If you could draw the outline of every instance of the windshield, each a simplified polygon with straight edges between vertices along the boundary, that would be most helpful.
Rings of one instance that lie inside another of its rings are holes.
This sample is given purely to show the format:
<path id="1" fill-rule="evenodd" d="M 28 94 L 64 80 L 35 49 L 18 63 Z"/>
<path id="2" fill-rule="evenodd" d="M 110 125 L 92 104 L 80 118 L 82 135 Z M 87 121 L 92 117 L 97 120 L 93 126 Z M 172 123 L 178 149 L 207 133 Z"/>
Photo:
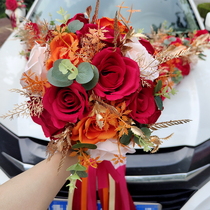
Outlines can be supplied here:
<path id="1" fill-rule="evenodd" d="M 125 0 L 123 6 L 127 6 L 130 8 L 133 3 L 133 9 L 137 10 L 141 10 L 141 12 L 137 12 L 132 14 L 131 18 L 131 22 L 132 26 L 136 29 L 143 29 L 144 33 L 151 33 L 151 26 L 158 27 L 165 22 L 167 27 L 172 27 L 174 31 L 197 30 L 199 29 L 196 19 L 188 1 L 186 0 Z M 51 19 L 49 14 L 51 14 L 53 20 L 63 18 L 57 12 L 61 6 L 72 17 L 77 13 L 84 13 L 87 7 L 91 5 L 93 10 L 92 13 L 94 13 L 95 6 L 96 4 L 96 0 L 61 0 L 57 1 L 47 0 L 40 0 L 36 6 L 30 18 L 35 23 L 37 15 L 42 21 L 44 19 L 50 21 Z M 98 18 L 105 16 L 112 18 L 114 18 L 115 14 L 118 9 L 117 5 L 121 5 L 123 1 L 121 0 L 101 0 L 100 2 Z M 121 14 L 128 20 L 129 14 L 128 9 L 122 9 Z"/>

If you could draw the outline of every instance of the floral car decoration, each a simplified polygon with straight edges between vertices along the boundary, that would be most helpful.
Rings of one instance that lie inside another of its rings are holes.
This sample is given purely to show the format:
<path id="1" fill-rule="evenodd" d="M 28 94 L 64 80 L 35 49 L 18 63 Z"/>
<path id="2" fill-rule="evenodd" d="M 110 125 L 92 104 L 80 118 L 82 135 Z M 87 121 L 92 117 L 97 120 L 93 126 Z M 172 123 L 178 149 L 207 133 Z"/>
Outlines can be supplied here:
<path id="1" fill-rule="evenodd" d="M 17 114 L 30 115 L 35 123 L 41 125 L 45 136 L 51 139 L 48 148 L 49 160 L 57 150 L 64 154 L 59 167 L 60 168 L 66 155 L 74 156 L 78 155 L 78 163 L 69 167 L 70 193 L 75 190 L 76 195 L 82 197 L 80 206 L 91 205 L 91 209 L 96 209 L 96 202 L 94 203 L 96 187 L 95 181 L 97 177 L 99 195 L 104 210 L 109 199 L 115 199 L 115 209 L 135 209 L 128 193 L 124 175 L 125 171 L 126 153 L 135 153 L 134 145 L 137 145 L 145 151 L 156 152 L 163 140 L 169 139 L 172 135 L 164 137 L 155 136 L 152 132 L 158 129 L 189 122 L 189 120 L 173 120 L 166 122 L 156 123 L 163 109 L 163 100 L 176 92 L 174 88 L 190 71 L 196 57 L 202 56 L 203 47 L 209 47 L 209 33 L 204 30 L 190 33 L 187 39 L 184 35 L 174 36 L 172 31 L 162 27 L 156 32 L 152 31 L 149 38 L 141 33 L 134 30 L 130 25 L 130 17 L 133 12 L 140 12 L 131 7 L 129 19 L 125 19 L 121 14 L 121 9 L 128 8 L 120 4 L 119 9 L 114 18 L 104 17 L 98 19 L 99 0 L 96 5 L 92 21 L 90 17 L 92 7 L 88 7 L 85 13 L 77 14 L 69 20 L 69 16 L 61 7 L 58 12 L 63 18 L 60 25 L 55 25 L 53 20 L 49 23 L 40 20 L 36 23 L 28 22 L 17 32 L 24 44 L 25 49 L 21 54 L 26 56 L 27 62 L 25 70 L 20 81 L 23 89 L 15 91 L 26 96 L 30 99 L 2 117 L 12 117 Z M 109 198 L 107 189 L 113 186 L 108 184 L 112 182 L 114 178 L 115 184 L 115 198 Z M 79 189 L 88 192 L 79 195 Z M 73 203 L 73 209 L 80 208 Z M 83 182 L 75 182 L 83 177 Z M 75 183 L 78 189 L 75 189 Z"/>
<path id="2" fill-rule="evenodd" d="M 6 0 L 5 4 L 6 8 L 6 12 L 5 10 L 6 15 L 10 18 L 11 22 L 12 29 L 13 28 L 14 28 L 18 26 L 20 22 L 20 21 L 25 15 L 25 10 L 26 6 L 24 2 L 24 0 Z"/>

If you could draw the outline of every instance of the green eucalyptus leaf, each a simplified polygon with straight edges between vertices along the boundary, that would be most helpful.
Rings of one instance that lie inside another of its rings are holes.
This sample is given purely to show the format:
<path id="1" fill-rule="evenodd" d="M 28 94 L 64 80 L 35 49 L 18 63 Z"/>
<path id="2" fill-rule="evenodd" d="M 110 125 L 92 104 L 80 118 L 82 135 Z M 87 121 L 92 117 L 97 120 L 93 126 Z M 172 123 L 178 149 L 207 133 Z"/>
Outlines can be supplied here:
<path id="1" fill-rule="evenodd" d="M 176 38 L 175 37 L 171 37 L 168 39 L 172 42 L 176 41 Z"/>
<path id="2" fill-rule="evenodd" d="M 120 139 L 120 143 L 124 145 L 128 145 L 130 143 L 131 139 L 131 138 L 133 134 L 131 130 L 132 129 L 128 130 L 128 135 L 124 134 L 122 136 Z"/>
<path id="3" fill-rule="evenodd" d="M 65 81 L 62 81 L 57 79 L 53 77 L 52 73 L 53 67 L 48 71 L 47 75 L 47 79 L 51 85 L 52 84 L 53 86 L 60 87 L 65 87 L 69 86 L 74 82 L 69 80 Z"/>
<path id="4" fill-rule="evenodd" d="M 85 171 L 88 169 L 86 167 L 81 165 L 82 164 L 77 163 L 73 165 L 68 168 L 67 171 L 72 171 L 70 170 L 79 171 Z"/>
<path id="5" fill-rule="evenodd" d="M 162 87 L 162 82 L 163 81 L 159 80 L 156 85 L 154 89 L 154 93 L 156 93 L 160 91 Z"/>
<path id="6" fill-rule="evenodd" d="M 141 129 L 147 138 L 149 138 L 151 134 L 151 130 L 150 129 L 146 127 L 142 127 Z"/>
<path id="7" fill-rule="evenodd" d="M 69 59 L 60 59 L 58 60 L 62 60 L 59 65 L 58 68 L 59 66 L 59 71 L 64 74 L 67 74 L 68 72 L 68 77 L 66 77 L 70 80 L 71 80 L 75 79 L 78 74 L 78 69 L 73 65 Z"/>
<path id="8" fill-rule="evenodd" d="M 179 71 L 178 69 L 174 71 L 173 74 L 176 74 L 176 77 L 172 77 L 172 81 L 177 84 L 183 79 L 183 77 L 180 70 Z"/>
<path id="9" fill-rule="evenodd" d="M 91 81 L 85 84 L 82 84 L 82 85 L 85 89 L 86 91 L 90 90 L 95 87 L 98 82 L 99 78 L 99 72 L 97 68 L 98 67 L 96 67 L 93 65 L 91 65 L 93 69 L 93 73 L 94 75 Z"/>
<path id="10" fill-rule="evenodd" d="M 92 65 L 91 64 L 87 62 L 82 62 L 84 63 L 79 64 L 78 69 L 78 74 L 76 78 L 76 81 L 81 84 L 85 84 L 91 81 L 94 76 L 93 69 Z"/>
<path id="11" fill-rule="evenodd" d="M 84 25 L 84 23 L 79 21 L 80 20 L 75 20 L 73 21 L 68 24 L 68 28 L 70 32 L 75 33 L 77 32 L 75 31 L 82 29 Z"/>
<path id="12" fill-rule="evenodd" d="M 88 175 L 86 171 L 76 171 L 77 175 L 80 177 L 84 178 L 88 177 Z M 70 170 L 71 174 L 74 174 L 76 172 L 74 170 Z"/>
<path id="13" fill-rule="evenodd" d="M 165 41 L 164 39 L 164 44 L 167 46 L 172 42 L 166 39 Z"/>
<path id="14" fill-rule="evenodd" d="M 78 144 L 74 144 L 72 147 L 72 149 L 81 148 L 95 149 L 98 147 L 94 144 L 82 143 L 76 143 Z"/>
<path id="15" fill-rule="evenodd" d="M 162 111 L 163 109 L 163 104 L 162 100 L 160 96 L 156 96 L 155 99 L 156 104 L 158 108 Z"/>

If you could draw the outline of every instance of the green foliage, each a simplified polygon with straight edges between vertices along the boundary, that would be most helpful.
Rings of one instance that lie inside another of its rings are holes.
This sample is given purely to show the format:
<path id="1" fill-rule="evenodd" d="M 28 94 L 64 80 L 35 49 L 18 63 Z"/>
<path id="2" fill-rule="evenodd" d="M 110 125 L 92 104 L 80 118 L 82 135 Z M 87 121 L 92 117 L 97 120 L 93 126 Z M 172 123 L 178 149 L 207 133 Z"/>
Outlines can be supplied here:
<path id="1" fill-rule="evenodd" d="M 98 67 L 96 67 L 93 65 L 91 65 L 91 66 L 93 70 L 93 75 L 94 75 L 92 79 L 92 80 L 85 84 L 82 84 L 82 86 L 86 89 L 84 90 L 88 90 L 87 91 L 92 89 L 94 87 L 96 87 L 94 86 L 98 83 L 99 77 L 99 72 L 97 68 Z"/>
<path id="2" fill-rule="evenodd" d="M 52 74 L 53 68 L 53 67 L 48 71 L 47 75 L 47 79 L 49 82 L 51 84 L 57 87 L 66 87 L 72 84 L 74 82 L 69 80 L 63 81 L 59 81 L 58 79 L 54 78 Z"/>
<path id="3" fill-rule="evenodd" d="M 82 143 L 79 142 L 79 143 L 73 145 L 72 148 L 72 149 L 81 148 L 95 149 L 98 147 L 94 144 Z"/>
<path id="4" fill-rule="evenodd" d="M 72 80 L 76 78 L 78 74 L 78 69 L 73 65 L 69 59 L 63 59 L 59 64 L 59 71 L 56 72 L 60 72 L 64 75 L 68 75 L 68 77 L 66 77 L 70 80 Z"/>
<path id="5" fill-rule="evenodd" d="M 158 108 L 162 111 L 163 109 L 163 104 L 162 100 L 160 96 L 155 96 L 155 101 Z"/>
<path id="6" fill-rule="evenodd" d="M 134 133 L 134 138 L 133 139 L 136 144 L 140 145 L 143 149 L 143 151 L 147 152 L 151 151 L 151 147 L 155 146 L 148 140 L 150 139 L 144 139 L 139 136 L 135 134 Z"/>
<path id="7" fill-rule="evenodd" d="M 210 3 L 200 3 L 202 4 L 198 4 L 197 8 L 199 12 L 201 17 L 204 18 L 205 18 L 208 12 L 210 12 Z"/>
<path id="8" fill-rule="evenodd" d="M 66 179 L 70 181 L 70 182 L 67 186 L 71 187 L 70 188 L 70 192 L 71 191 L 75 188 L 76 188 L 75 184 L 77 180 L 82 181 L 80 178 L 83 177 L 81 178 L 86 178 L 88 175 L 86 171 L 88 169 L 84 166 L 82 166 L 78 161 L 77 163 L 71 166 L 66 170 L 71 172 L 71 175 Z"/>
<path id="9" fill-rule="evenodd" d="M 64 10 L 61 6 L 59 11 L 56 12 L 61 15 L 62 15 L 63 19 L 62 20 L 58 19 L 55 20 L 62 24 L 66 24 L 70 16 L 70 14 L 67 14 L 67 11 L 64 12 Z"/>
<path id="10" fill-rule="evenodd" d="M 74 79 L 83 86 L 86 90 L 89 90 L 93 88 L 97 83 L 99 78 L 99 74 L 98 70 L 95 66 L 90 64 L 91 63 L 85 62 L 81 63 L 77 68 L 73 65 L 69 59 L 58 59 L 53 63 L 53 67 L 48 71 L 47 78 L 50 83 L 55 86 L 60 87 L 66 87 L 72 84 Z"/>
<path id="11" fill-rule="evenodd" d="M 131 130 L 128 130 L 128 135 L 125 134 L 124 133 L 120 139 L 120 143 L 124 145 L 128 145 L 130 143 L 131 139 L 131 138 L 133 134 Z"/>
<path id="12" fill-rule="evenodd" d="M 48 81 L 53 85 L 59 87 L 66 87 L 72 84 L 73 82 L 73 80 L 69 80 L 69 78 L 67 78 L 71 75 L 71 71 L 66 70 L 67 67 L 68 70 L 68 66 L 70 68 L 68 65 L 70 61 L 64 62 L 68 59 L 58 59 L 53 63 L 53 67 L 48 71 L 47 76 Z M 67 65 L 67 66 L 65 69 L 65 65 Z M 61 71 L 60 69 L 61 67 Z"/>
<path id="13" fill-rule="evenodd" d="M 82 29 L 82 28 L 84 25 L 84 23 L 79 21 L 80 20 L 75 20 L 71 22 L 68 24 L 68 30 L 73 33 L 76 33 L 76 31 Z"/>
<path id="14" fill-rule="evenodd" d="M 85 84 L 91 81 L 94 75 L 92 66 L 91 64 L 87 62 L 82 62 L 84 63 L 79 64 L 78 69 L 78 74 L 76 78 L 76 81 L 81 84 Z"/>
<path id="15" fill-rule="evenodd" d="M 0 18 L 5 18 L 6 16 L 5 12 L 6 8 L 5 2 L 7 1 L 5 0 L 1 0 L 0 3 Z"/>
<path id="16" fill-rule="evenodd" d="M 151 134 L 151 130 L 150 129 L 146 127 L 142 127 L 141 129 L 146 137 L 149 139 L 149 138 Z"/>
<path id="17" fill-rule="evenodd" d="M 205 60 L 206 56 L 206 55 L 202 53 L 201 52 L 198 56 L 200 59 L 205 61 L 206 59 Z"/>
<path id="18" fill-rule="evenodd" d="M 162 86 L 162 82 L 163 81 L 159 80 L 156 85 L 154 89 L 154 94 L 159 92 L 161 90 Z"/>
<path id="19" fill-rule="evenodd" d="M 176 68 L 176 70 L 172 73 L 176 75 L 175 77 L 172 77 L 172 81 L 177 84 L 183 79 L 183 77 L 180 70 Z"/>

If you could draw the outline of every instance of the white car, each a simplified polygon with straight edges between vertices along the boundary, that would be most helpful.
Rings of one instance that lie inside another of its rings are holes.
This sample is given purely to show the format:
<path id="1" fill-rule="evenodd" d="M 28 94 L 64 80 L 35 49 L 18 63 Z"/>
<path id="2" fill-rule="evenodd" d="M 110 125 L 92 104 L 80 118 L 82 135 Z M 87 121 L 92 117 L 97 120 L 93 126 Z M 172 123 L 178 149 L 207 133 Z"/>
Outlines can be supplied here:
<path id="1" fill-rule="evenodd" d="M 159 120 L 160 122 L 171 120 L 188 119 L 193 120 L 189 123 L 160 130 L 154 134 L 163 137 L 173 133 L 173 137 L 169 140 L 164 142 L 158 152 L 154 154 L 145 153 L 139 148 L 135 154 L 127 155 L 127 162 L 126 179 L 128 184 L 128 188 L 134 201 L 141 202 L 138 209 L 142 209 L 193 210 L 205 210 L 210 209 L 210 194 L 209 190 L 210 180 L 210 110 L 209 106 L 210 102 L 210 96 L 208 91 L 210 88 L 210 49 L 203 51 L 206 56 L 205 61 L 199 60 L 189 75 L 185 77 L 177 87 L 178 93 L 169 100 L 164 100 L 164 110 Z M 46 147 L 49 140 L 44 135 L 40 126 L 36 124 L 29 118 L 18 117 L 12 120 L 0 118 L 0 185 L 12 177 L 30 168 L 37 163 L 45 158 Z M 133 14 L 131 21 L 133 26 L 140 29 L 144 28 L 144 32 L 148 33 L 152 24 L 158 26 L 166 20 L 168 25 L 175 29 L 184 30 L 188 29 L 192 31 L 205 28 L 194 3 L 193 0 L 127 0 L 124 4 L 130 6 L 132 2 L 135 9 L 141 9 L 141 12 Z M 0 82 L 0 95 L 1 99 L 0 108 L 0 114 L 2 115 L 13 109 L 14 104 L 19 104 L 25 99 L 16 93 L 9 92 L 10 89 L 18 88 L 21 89 L 20 82 L 20 78 L 26 63 L 26 59 L 19 54 L 22 49 L 22 43 L 15 37 L 13 32 L 0 49 L 0 69 L 1 73 Z M 60 6 L 66 10 L 73 16 L 74 14 L 84 12 L 87 6 L 91 5 L 94 7 L 96 0 L 81 0 L 73 1 L 63 0 L 57 1 L 43 0 L 36 0 L 28 13 L 27 18 L 34 21 L 37 14 L 40 19 L 46 19 L 50 20 L 49 11 L 53 19 L 60 18 L 56 11 L 58 11 Z M 106 16 L 113 17 L 117 9 L 114 5 L 119 5 L 123 2 L 120 0 L 101 0 L 99 12 L 99 17 Z M 49 209 L 54 209 L 57 205 L 65 205 L 68 192 L 67 188 L 63 187 L 56 197 L 65 200 L 54 200 Z M 207 17 L 206 22 L 208 27 L 209 21 Z"/>

